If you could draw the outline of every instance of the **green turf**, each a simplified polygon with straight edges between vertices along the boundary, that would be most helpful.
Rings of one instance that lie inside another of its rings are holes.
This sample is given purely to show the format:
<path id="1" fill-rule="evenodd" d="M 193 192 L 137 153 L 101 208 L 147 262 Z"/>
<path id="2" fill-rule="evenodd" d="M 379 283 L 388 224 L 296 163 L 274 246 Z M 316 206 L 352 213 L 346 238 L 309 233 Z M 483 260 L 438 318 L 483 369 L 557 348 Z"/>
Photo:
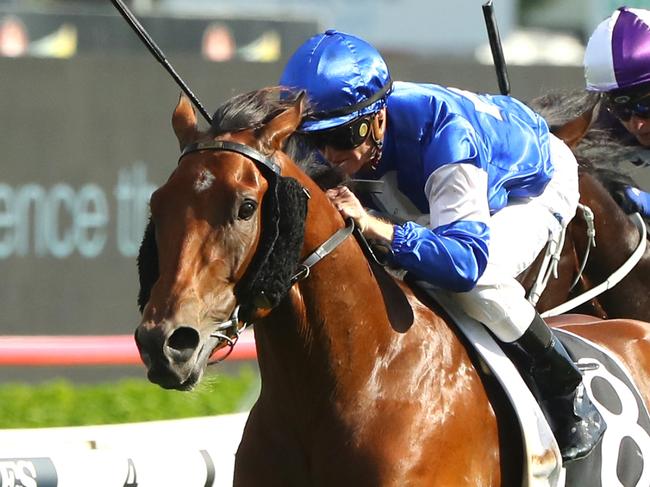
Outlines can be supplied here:
<path id="1" fill-rule="evenodd" d="M 167 391 L 144 380 L 128 379 L 117 382 L 97 385 L 78 385 L 62 380 L 37 385 L 7 384 L 0 385 L 0 428 L 48 427 L 122 423 L 232 413 L 250 407 L 249 401 L 257 389 L 258 377 L 252 369 L 244 368 L 237 376 L 221 375 L 207 377 L 197 389 L 191 392 Z"/>

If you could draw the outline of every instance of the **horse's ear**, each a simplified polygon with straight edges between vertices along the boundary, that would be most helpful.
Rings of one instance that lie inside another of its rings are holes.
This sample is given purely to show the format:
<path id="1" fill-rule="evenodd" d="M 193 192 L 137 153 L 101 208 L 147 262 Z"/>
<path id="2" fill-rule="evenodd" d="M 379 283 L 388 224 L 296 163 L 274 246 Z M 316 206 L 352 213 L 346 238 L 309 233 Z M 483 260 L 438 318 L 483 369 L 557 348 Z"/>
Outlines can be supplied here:
<path id="1" fill-rule="evenodd" d="M 197 129 L 197 120 L 195 111 L 189 99 L 185 94 L 181 93 L 179 100 L 172 117 L 172 126 L 179 142 L 180 148 L 181 150 L 196 139 Z"/>
<path id="2" fill-rule="evenodd" d="M 271 120 L 259 130 L 259 139 L 264 146 L 272 150 L 280 150 L 289 136 L 294 133 L 300 124 L 305 104 L 305 93 L 303 90 L 297 97 L 292 107 L 285 110 Z"/>
<path id="3" fill-rule="evenodd" d="M 561 139 L 568 146 L 573 149 L 578 145 L 588 131 L 595 119 L 601 103 L 596 103 L 593 107 L 576 118 L 553 130 L 554 135 Z"/>

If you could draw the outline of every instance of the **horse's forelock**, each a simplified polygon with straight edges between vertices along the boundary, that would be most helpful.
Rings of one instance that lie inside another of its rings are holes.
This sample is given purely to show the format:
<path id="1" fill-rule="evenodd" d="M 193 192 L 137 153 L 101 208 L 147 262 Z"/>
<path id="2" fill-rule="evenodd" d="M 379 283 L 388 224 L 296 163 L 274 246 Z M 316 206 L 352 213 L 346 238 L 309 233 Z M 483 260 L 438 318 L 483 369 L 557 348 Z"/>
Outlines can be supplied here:
<path id="1" fill-rule="evenodd" d="M 270 120 L 286 109 L 293 107 L 297 100 L 299 93 L 280 86 L 276 86 L 252 91 L 235 96 L 223 104 L 215 111 L 211 128 L 211 134 L 216 135 L 228 132 L 234 132 L 249 129 L 255 129 L 261 127 Z"/>
<path id="2" fill-rule="evenodd" d="M 280 86 L 276 86 L 253 91 L 235 96 L 218 108 L 214 114 L 210 133 L 214 136 L 225 133 L 259 128 L 283 111 L 291 107 L 296 103 L 299 93 Z M 289 137 L 283 150 L 291 160 L 295 163 L 323 189 L 328 189 L 345 182 L 345 176 L 322 160 L 319 156 L 316 148 L 309 142 L 309 138 L 302 133 L 296 132 Z M 310 108 L 308 103 L 303 107 L 306 114 Z"/>

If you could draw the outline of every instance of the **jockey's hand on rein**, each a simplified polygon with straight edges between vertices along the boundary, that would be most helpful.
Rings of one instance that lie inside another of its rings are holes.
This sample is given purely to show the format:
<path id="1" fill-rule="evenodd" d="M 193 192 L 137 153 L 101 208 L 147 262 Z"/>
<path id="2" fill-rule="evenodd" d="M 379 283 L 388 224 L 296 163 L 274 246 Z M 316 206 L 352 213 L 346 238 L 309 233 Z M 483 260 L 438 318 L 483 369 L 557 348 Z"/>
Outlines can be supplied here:
<path id="1" fill-rule="evenodd" d="M 370 217 L 357 198 L 347 186 L 340 186 L 329 190 L 326 193 L 332 203 L 344 218 L 352 218 L 355 222 L 362 232 L 366 232 Z"/>
<path id="2" fill-rule="evenodd" d="M 625 186 L 615 191 L 614 191 L 612 195 L 619 205 L 626 213 L 630 214 L 638 212 L 647 217 L 650 213 L 650 194 L 639 190 L 631 186 Z"/>
<path id="3" fill-rule="evenodd" d="M 344 218 L 352 218 L 365 237 L 374 239 L 384 243 L 390 245 L 393 239 L 394 233 L 393 224 L 382 220 L 371 215 L 367 212 L 352 191 L 348 187 L 341 186 L 336 188 L 328 190 L 326 193 L 332 203 Z"/>

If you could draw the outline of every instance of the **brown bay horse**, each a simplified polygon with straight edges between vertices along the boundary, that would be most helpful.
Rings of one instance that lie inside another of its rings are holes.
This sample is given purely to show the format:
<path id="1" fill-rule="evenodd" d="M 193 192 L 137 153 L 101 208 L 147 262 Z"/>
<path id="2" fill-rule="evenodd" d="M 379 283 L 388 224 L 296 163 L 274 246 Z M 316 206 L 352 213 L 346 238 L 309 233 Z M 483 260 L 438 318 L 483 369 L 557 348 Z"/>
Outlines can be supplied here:
<path id="1" fill-rule="evenodd" d="M 301 262 L 346 225 L 322 191 L 283 149 L 300 122 L 304 98 L 286 98 L 276 89 L 266 89 L 234 98 L 217 112 L 212 129 L 201 132 L 189 101 L 182 96 L 171 121 L 183 153 L 176 170 L 151 197 L 152 220 L 139 257 L 142 318 L 135 337 L 150 380 L 166 388 L 189 390 L 199 383 L 214 350 L 241 320 L 253 320 L 262 385 L 259 398 L 252 409 L 236 457 L 235 486 L 479 486 L 519 485 L 521 469 L 508 444 L 518 436 L 516 429 L 504 436 L 479 374 L 463 344 L 440 311 L 426 306 L 405 284 L 396 282 L 407 298 L 414 318 L 410 327 L 395 329 L 379 286 L 360 245 L 352 238 L 346 238 L 307 271 L 293 274 Z M 650 324 L 621 320 L 567 326 L 613 351 L 633 371 L 646 403 L 650 405 Z M 287 210 L 303 216 L 298 225 L 284 215 Z M 300 197 L 302 186 L 311 195 L 307 202 Z"/>

